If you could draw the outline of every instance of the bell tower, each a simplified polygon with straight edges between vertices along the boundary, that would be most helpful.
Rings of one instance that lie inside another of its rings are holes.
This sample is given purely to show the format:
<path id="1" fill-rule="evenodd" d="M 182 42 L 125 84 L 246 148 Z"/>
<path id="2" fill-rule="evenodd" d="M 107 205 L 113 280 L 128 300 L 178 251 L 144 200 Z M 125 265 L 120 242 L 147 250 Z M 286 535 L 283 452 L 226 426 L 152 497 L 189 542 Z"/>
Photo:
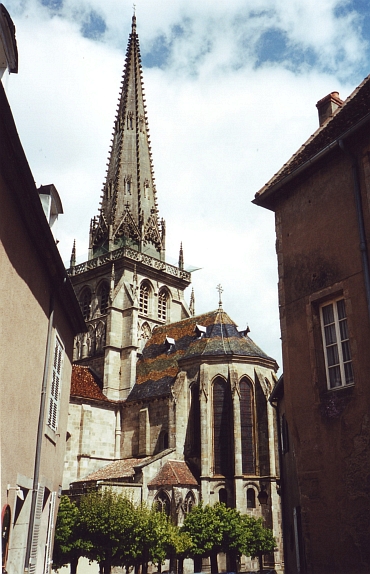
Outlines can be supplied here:
<path id="1" fill-rule="evenodd" d="M 75 245 L 72 252 L 71 265 L 68 271 L 75 289 L 87 326 L 87 334 L 78 335 L 75 342 L 74 358 L 76 363 L 91 366 L 103 380 L 103 392 L 109 399 L 124 400 L 135 383 L 137 358 L 155 326 L 180 320 L 190 316 L 190 311 L 184 299 L 184 291 L 191 281 L 190 273 L 184 270 L 182 245 L 178 267 L 165 262 L 166 229 L 164 220 L 159 218 L 158 207 L 143 83 L 139 41 L 136 29 L 136 18 L 134 14 L 126 55 L 125 65 L 109 154 L 107 174 L 102 193 L 98 216 L 93 218 L 90 225 L 88 261 L 77 265 Z"/>

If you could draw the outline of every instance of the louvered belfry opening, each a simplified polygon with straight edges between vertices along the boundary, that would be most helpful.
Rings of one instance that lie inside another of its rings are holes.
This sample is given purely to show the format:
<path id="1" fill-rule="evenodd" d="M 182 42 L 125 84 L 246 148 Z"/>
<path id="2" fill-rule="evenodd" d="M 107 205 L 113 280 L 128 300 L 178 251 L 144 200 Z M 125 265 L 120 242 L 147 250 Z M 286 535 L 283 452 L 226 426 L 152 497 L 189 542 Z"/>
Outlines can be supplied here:
<path id="1" fill-rule="evenodd" d="M 233 477 L 233 472 L 232 455 L 233 451 L 232 444 L 232 404 L 230 387 L 222 378 L 217 378 L 213 385 L 213 424 L 214 446 L 214 474 L 229 477 Z"/>
<path id="2" fill-rule="evenodd" d="M 242 452 L 242 470 L 243 474 L 255 474 L 255 460 L 254 441 L 253 410 L 253 392 L 252 385 L 245 379 L 240 382 L 240 410 L 241 430 Z"/>

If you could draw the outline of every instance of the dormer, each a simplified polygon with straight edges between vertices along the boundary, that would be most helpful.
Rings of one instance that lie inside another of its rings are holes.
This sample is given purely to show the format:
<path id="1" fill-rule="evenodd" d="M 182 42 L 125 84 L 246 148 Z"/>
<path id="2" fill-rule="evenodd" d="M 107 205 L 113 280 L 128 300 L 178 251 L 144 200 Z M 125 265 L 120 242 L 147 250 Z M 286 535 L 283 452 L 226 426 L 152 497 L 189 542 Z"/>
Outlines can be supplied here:
<path id="1" fill-rule="evenodd" d="M 18 72 L 18 55 L 14 24 L 8 12 L 3 4 L 0 4 L 0 80 L 5 72 L 7 70 L 9 74 Z"/>
<path id="2" fill-rule="evenodd" d="M 206 332 L 207 330 L 205 326 L 199 325 L 197 324 L 195 327 L 195 331 L 197 338 L 201 338 L 205 336 L 206 336 Z"/>
<path id="3" fill-rule="evenodd" d="M 57 222 L 59 214 L 63 214 L 63 209 L 61 201 L 59 194 L 57 190 L 53 184 L 38 187 L 38 191 L 44 212 L 48 222 L 55 239 L 56 236 Z"/>

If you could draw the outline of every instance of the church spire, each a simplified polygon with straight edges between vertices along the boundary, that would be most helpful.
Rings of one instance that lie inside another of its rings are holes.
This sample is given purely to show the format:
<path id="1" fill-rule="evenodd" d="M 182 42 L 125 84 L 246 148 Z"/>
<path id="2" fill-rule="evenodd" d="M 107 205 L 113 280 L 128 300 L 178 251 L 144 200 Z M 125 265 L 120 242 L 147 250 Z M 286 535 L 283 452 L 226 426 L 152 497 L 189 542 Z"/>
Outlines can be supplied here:
<path id="1" fill-rule="evenodd" d="M 157 200 L 144 92 L 139 41 L 136 31 L 136 17 L 134 12 L 132 19 L 132 27 L 127 49 L 122 84 L 114 126 L 111 146 L 109 154 L 107 174 L 102 196 L 99 217 L 92 219 L 91 241 L 92 257 L 99 255 L 125 245 L 159 258 L 164 257 L 164 223 L 159 223 Z"/>

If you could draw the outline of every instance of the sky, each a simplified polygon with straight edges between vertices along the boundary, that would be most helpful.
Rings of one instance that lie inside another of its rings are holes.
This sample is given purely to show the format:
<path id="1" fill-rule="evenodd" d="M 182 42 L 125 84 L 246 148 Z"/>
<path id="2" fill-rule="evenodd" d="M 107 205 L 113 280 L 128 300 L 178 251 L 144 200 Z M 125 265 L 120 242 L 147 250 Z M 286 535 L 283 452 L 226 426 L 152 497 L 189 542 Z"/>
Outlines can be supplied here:
<path id="1" fill-rule="evenodd" d="M 139 35 L 160 217 L 166 219 L 166 252 L 168 261 L 176 264 L 181 241 L 184 249 L 185 267 L 200 268 L 192 273 L 197 315 L 218 308 L 217 285 L 222 284 L 223 308 L 242 330 L 248 325 L 252 339 L 282 366 L 277 289 L 274 214 L 250 203 L 256 193 L 318 127 L 316 101 L 336 90 L 344 100 L 370 72 L 370 8 L 365 0 L 136 0 L 137 31 Z M 133 10 L 132 2 L 118 0 L 2 0 L 16 26 L 20 71 L 5 78 L 5 86 L 18 131 L 37 186 L 55 183 L 65 208 L 58 224 L 58 246 L 64 261 L 68 263 L 74 238 L 79 263 L 87 259 L 89 221 L 98 211 Z M 186 298 L 189 303 L 191 288 L 186 289 Z"/>

